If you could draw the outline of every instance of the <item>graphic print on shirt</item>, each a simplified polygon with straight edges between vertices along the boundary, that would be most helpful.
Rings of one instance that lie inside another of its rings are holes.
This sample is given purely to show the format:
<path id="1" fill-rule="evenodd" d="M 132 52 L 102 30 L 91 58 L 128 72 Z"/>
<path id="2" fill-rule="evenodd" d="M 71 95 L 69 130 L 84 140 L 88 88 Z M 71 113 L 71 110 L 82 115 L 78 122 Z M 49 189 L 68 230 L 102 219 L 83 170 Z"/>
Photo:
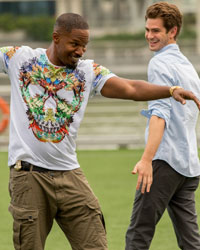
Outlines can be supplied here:
<path id="1" fill-rule="evenodd" d="M 0 48 L 0 51 L 3 53 L 4 57 L 5 64 L 8 69 L 8 65 L 9 61 L 16 52 L 20 47 L 16 46 L 17 47 L 4 47 Z"/>
<path id="2" fill-rule="evenodd" d="M 22 95 L 27 107 L 27 111 L 30 127 L 37 139 L 43 142 L 50 142 L 57 143 L 63 140 L 65 136 L 69 134 L 69 129 L 70 125 L 73 121 L 74 114 L 80 109 L 83 101 L 83 94 L 85 86 L 85 73 L 77 69 L 74 70 L 61 67 L 57 67 L 49 64 L 45 55 L 41 55 L 40 58 L 33 58 L 23 64 L 20 70 L 20 87 Z"/>

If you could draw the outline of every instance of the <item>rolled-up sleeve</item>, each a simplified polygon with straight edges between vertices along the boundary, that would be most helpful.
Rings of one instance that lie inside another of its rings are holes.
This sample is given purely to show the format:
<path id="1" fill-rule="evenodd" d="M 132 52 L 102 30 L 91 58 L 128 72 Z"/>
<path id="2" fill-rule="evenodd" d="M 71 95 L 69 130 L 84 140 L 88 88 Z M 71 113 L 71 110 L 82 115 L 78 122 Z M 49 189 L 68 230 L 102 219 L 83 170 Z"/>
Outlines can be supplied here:
<path id="1" fill-rule="evenodd" d="M 155 59 L 153 57 L 149 64 L 148 71 L 148 81 L 153 84 L 165 86 L 171 86 L 175 85 L 174 82 L 172 75 L 169 70 L 163 62 Z M 149 118 L 153 115 L 154 115 L 161 118 L 165 120 L 166 126 L 166 128 L 168 128 L 170 120 L 171 106 L 171 102 L 170 98 L 164 98 L 166 99 L 161 99 L 148 102 L 148 110 L 143 110 L 142 109 L 141 114 Z"/>

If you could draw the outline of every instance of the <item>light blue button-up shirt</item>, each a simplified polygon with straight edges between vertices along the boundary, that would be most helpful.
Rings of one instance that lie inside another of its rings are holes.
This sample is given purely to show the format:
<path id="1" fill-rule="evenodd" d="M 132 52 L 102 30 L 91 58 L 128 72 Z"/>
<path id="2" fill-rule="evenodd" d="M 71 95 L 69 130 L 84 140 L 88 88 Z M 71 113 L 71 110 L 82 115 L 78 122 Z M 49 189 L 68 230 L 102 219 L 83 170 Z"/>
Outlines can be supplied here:
<path id="1" fill-rule="evenodd" d="M 148 111 L 141 111 L 142 114 L 149 118 L 154 115 L 164 119 L 166 124 L 164 134 L 160 145 L 154 158 L 154 159 L 160 159 L 165 161 L 174 169 L 181 174 L 188 177 L 200 176 L 200 162 L 199 162 L 197 145 L 196 128 L 199 111 L 196 105 L 193 101 L 187 100 L 186 104 L 183 105 L 172 98 L 167 98 L 148 102 Z M 148 69 L 148 81 L 155 84 L 171 86 L 176 85 L 180 86 L 187 90 L 192 91 L 198 98 L 200 95 L 200 80 L 197 73 L 192 65 L 186 57 L 181 53 L 177 44 L 171 44 L 166 46 L 159 51 L 155 52 L 154 56 L 150 61 Z M 146 141 L 148 136 L 149 120 L 148 121 L 145 136 Z"/>

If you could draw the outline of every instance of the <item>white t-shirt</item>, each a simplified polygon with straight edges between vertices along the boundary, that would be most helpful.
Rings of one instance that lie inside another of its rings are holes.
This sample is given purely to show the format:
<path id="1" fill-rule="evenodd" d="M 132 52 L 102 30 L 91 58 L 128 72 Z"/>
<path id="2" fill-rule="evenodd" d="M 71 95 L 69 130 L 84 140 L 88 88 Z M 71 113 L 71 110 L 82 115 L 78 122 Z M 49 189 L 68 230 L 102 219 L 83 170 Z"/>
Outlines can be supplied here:
<path id="1" fill-rule="evenodd" d="M 36 49 L 32 49 L 26 46 L 20 47 L 6 47 L 0 48 L 0 71 L 8 74 L 11 84 L 10 123 L 9 157 L 8 162 L 9 166 L 15 164 L 17 160 L 22 160 L 44 168 L 55 170 L 70 170 L 80 167 L 77 160 L 75 139 L 77 135 L 77 131 L 83 118 L 89 97 L 96 94 L 100 94 L 101 89 L 107 80 L 115 75 L 103 66 L 96 64 L 91 60 L 80 60 L 75 70 L 70 69 L 53 65 L 48 59 L 45 49 L 40 48 Z"/>

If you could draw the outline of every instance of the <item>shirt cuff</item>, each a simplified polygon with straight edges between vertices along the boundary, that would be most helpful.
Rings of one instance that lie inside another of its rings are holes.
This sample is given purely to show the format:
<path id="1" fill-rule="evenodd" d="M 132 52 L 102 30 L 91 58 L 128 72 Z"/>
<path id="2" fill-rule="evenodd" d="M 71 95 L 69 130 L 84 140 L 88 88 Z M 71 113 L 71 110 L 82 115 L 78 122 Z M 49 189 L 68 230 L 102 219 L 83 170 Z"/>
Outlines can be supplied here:
<path id="1" fill-rule="evenodd" d="M 149 110 L 143 110 L 139 113 L 142 113 L 140 114 L 148 118 L 149 119 L 154 115 L 165 120 L 165 125 L 167 129 L 169 126 L 169 122 L 170 118 L 161 112 L 155 109 L 151 109 Z"/>

